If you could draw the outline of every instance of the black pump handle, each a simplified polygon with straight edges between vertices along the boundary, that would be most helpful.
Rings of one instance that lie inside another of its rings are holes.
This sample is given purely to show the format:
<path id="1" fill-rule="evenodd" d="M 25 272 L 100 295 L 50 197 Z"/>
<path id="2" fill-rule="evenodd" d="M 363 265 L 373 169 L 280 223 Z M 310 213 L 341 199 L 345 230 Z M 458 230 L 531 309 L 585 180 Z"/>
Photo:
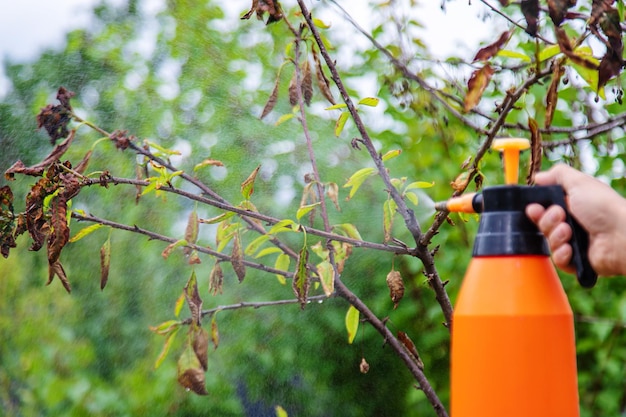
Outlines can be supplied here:
<path id="1" fill-rule="evenodd" d="M 534 191 L 533 196 L 537 197 L 538 203 L 545 207 L 555 204 L 560 206 L 566 211 L 566 221 L 571 227 L 573 232 L 569 243 L 572 248 L 572 259 L 570 265 L 575 267 L 578 281 L 580 285 L 586 288 L 590 288 L 594 286 L 598 277 L 591 265 L 588 257 L 589 239 L 588 233 L 570 213 L 565 200 L 565 193 L 561 186 L 556 185 L 550 186 L 538 186 L 532 187 Z"/>

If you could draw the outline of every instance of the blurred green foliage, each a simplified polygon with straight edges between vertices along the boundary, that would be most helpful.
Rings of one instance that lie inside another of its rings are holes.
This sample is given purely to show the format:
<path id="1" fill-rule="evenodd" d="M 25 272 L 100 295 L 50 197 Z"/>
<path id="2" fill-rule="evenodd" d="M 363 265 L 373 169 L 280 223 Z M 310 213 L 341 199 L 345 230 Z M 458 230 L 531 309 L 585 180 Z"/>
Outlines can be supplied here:
<path id="1" fill-rule="evenodd" d="M 353 345 L 348 345 L 344 322 L 347 302 L 336 298 L 308 305 L 302 312 L 297 305 L 219 312 L 216 317 L 221 337 L 219 347 L 210 353 L 206 384 L 210 396 L 196 397 L 176 384 L 176 359 L 183 344 L 180 336 L 159 369 L 153 369 L 165 339 L 150 332 L 149 327 L 173 318 L 174 304 L 192 271 L 179 252 L 164 260 L 160 255 L 165 245 L 128 233 L 112 231 L 111 277 L 105 291 L 99 291 L 99 250 L 109 233 L 100 229 L 64 251 L 63 260 L 74 289 L 70 297 L 56 281 L 44 288 L 48 265 L 44 253 L 27 253 L 29 242 L 23 236 L 9 258 L 0 260 L 0 407 L 6 416 L 112 416 L 167 415 L 272 416 L 278 403 L 292 416 L 423 416 L 435 414 L 400 361 L 373 330 L 363 323 Z M 248 3 L 242 1 L 237 14 L 215 2 L 171 1 L 155 17 L 145 13 L 140 1 L 131 0 L 120 9 L 103 4 L 95 8 L 93 29 L 69 32 L 64 51 L 46 51 L 35 63 L 10 63 L 5 68 L 13 88 L 0 104 L 0 168 L 6 169 L 19 158 L 31 165 L 49 152 L 49 140 L 36 127 L 35 114 L 51 100 L 60 85 L 78 93 L 72 102 L 78 114 L 109 131 L 118 129 L 183 152 L 174 162 L 188 172 L 206 157 L 224 161 L 225 167 L 198 171 L 198 176 L 235 204 L 241 199 L 240 184 L 258 164 L 262 166 L 252 199 L 257 208 L 276 217 L 294 218 L 310 165 L 300 127 L 295 119 L 273 127 L 281 114 L 291 113 L 287 88 L 294 67 L 288 66 L 282 71 L 278 105 L 265 121 L 258 118 L 270 94 L 292 36 L 284 25 L 239 20 Z M 393 177 L 434 182 L 415 209 L 424 230 L 432 220 L 431 199 L 445 199 L 452 193 L 448 183 L 459 174 L 461 165 L 480 145 L 476 132 L 459 122 L 424 92 L 407 83 L 376 48 L 357 49 L 330 29 L 326 34 L 353 96 L 374 95 L 382 100 L 376 109 L 362 111 L 381 153 L 400 148 L 403 154 L 387 163 Z M 425 364 L 425 373 L 446 405 L 449 399 L 449 335 L 419 262 L 356 248 L 341 278 L 380 317 L 388 316 L 391 330 L 406 332 L 414 341 Z M 623 414 L 626 407 L 626 283 L 624 279 L 602 280 L 592 292 L 580 289 L 570 275 L 562 278 L 577 318 L 582 417 Z M 168 196 L 165 200 L 148 194 L 135 203 L 135 188 L 118 185 L 114 193 L 94 187 L 82 191 L 76 208 L 182 239 L 191 203 Z M 324 180 L 344 184 L 351 174 L 369 163 L 365 152 L 351 148 L 349 139 L 358 134 L 350 121 L 339 138 L 333 136 L 336 113 L 325 111 L 321 95 L 310 109 L 309 121 Z M 225 264 L 224 295 L 208 295 L 208 280 L 213 261 L 206 258 L 196 268 L 205 309 L 233 303 L 293 298 L 290 285 L 281 285 L 273 275 L 249 270 L 245 282 L 240 285 L 230 266 Z M 477 218 L 453 216 L 455 226 L 445 225 L 432 243 L 440 246 L 437 266 L 453 301 L 469 258 Z M 341 212 L 331 209 L 331 223 L 354 223 L 365 240 L 382 243 L 382 206 L 387 197 L 382 184 L 372 177 L 348 203 L 343 188 L 340 195 Z M 597 167 L 595 174 L 607 177 L 620 192 L 626 194 L 622 178 L 613 174 L 615 163 L 623 163 L 623 142 L 603 137 L 587 148 Z M 135 157 L 105 141 L 97 145 L 90 171 L 108 170 L 117 176 L 134 177 Z M 403 276 L 408 293 L 395 311 L 384 279 L 394 263 Z M 81 126 L 78 141 L 66 157 L 78 161 L 99 136 Z M 382 15 L 372 33 L 391 47 L 399 40 L 388 16 Z M 486 186 L 502 181 L 497 156 L 489 154 L 481 168 Z M 555 124 L 574 124 L 569 108 L 555 113 Z M 539 109 L 546 87 L 536 86 L 528 94 Z M 33 179 L 19 178 L 10 186 L 22 196 Z M 201 228 L 199 243 L 213 246 L 213 231 Z M 422 66 L 419 72 L 424 78 L 441 78 L 435 67 Z M 403 241 L 411 238 L 397 220 L 393 236 Z M 576 159 L 576 155 L 557 151 L 548 154 L 548 159 Z M 198 207 L 200 217 L 209 218 L 219 214 L 217 210 Z M 442 77 L 443 89 L 454 93 L 457 84 Z M 429 52 L 414 38 L 417 53 L 426 60 Z M 581 91 L 572 87 L 563 91 L 582 102 Z M 371 366 L 368 374 L 358 372 L 362 356 Z M 344 68 L 341 56 L 348 56 L 356 64 Z M 622 110 L 609 104 L 603 108 L 610 113 Z M 496 89 L 485 94 L 496 98 L 501 92 Z M 502 134 L 524 134 L 512 128 Z M 522 124 L 529 113 L 518 112 Z M 73 233 L 85 226 L 72 223 Z M 23 210 L 23 201 L 16 201 L 16 210 Z"/>

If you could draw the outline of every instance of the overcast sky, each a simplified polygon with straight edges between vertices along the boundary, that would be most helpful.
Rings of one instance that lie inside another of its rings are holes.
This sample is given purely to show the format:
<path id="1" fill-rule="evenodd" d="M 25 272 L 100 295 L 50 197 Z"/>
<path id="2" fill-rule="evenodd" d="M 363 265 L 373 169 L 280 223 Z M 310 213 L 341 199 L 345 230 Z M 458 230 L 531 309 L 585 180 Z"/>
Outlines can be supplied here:
<path id="1" fill-rule="evenodd" d="M 72 29 L 88 27 L 92 8 L 100 0 L 0 0 L 0 97 L 6 91 L 7 85 L 3 75 L 2 64 L 7 56 L 14 61 L 27 61 L 34 60 L 42 50 L 49 48 L 62 48 L 66 33 Z M 429 44 L 443 56 L 447 53 L 454 51 L 458 53 L 459 48 L 466 48 L 470 53 L 477 50 L 478 42 L 498 35 L 490 34 L 489 24 L 479 23 L 476 18 L 482 8 L 479 2 L 469 2 L 465 0 L 449 1 L 445 15 L 439 8 L 441 0 L 423 0 L 420 15 L 428 17 L 419 19 L 426 25 L 424 36 Z M 366 0 L 339 0 L 354 16 L 359 22 L 363 22 L 372 11 L 369 7 L 354 7 L 357 2 L 368 4 Z M 250 0 L 228 0 L 228 5 L 239 8 L 243 11 L 250 6 Z M 125 0 L 107 0 L 118 5 Z M 157 2 L 162 0 L 146 0 L 151 3 Z"/>

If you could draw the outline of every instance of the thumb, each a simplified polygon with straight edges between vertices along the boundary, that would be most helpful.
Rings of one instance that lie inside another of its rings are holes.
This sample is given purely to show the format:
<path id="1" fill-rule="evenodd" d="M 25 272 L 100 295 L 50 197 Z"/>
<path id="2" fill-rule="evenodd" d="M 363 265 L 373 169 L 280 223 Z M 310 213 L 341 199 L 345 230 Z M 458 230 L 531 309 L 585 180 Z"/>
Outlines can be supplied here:
<path id="1" fill-rule="evenodd" d="M 582 180 L 586 175 L 579 171 L 565 164 L 558 164 L 555 165 L 547 171 L 537 173 L 535 177 L 535 183 L 538 185 L 561 185 L 566 193 L 569 190 Z"/>

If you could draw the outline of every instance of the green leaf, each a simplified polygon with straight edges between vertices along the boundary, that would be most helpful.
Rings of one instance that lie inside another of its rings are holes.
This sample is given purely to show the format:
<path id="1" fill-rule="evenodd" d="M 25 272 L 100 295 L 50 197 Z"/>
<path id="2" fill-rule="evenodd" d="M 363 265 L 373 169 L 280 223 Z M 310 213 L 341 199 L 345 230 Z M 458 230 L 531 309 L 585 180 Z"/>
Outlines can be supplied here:
<path id="1" fill-rule="evenodd" d="M 298 224 L 294 221 L 290 219 L 284 219 L 275 224 L 268 232 L 268 234 L 274 234 L 282 232 L 293 231 L 297 231 L 298 227 Z"/>
<path id="2" fill-rule="evenodd" d="M 430 188 L 434 186 L 434 181 L 432 182 L 421 181 L 417 181 L 411 183 L 406 186 L 405 191 L 411 190 L 414 189 L 419 189 Z"/>
<path id="3" fill-rule="evenodd" d="M 343 130 L 347 121 L 348 120 L 350 115 L 349 112 L 345 111 L 343 112 L 342 112 L 337 120 L 335 127 L 334 134 L 335 132 L 335 136 L 339 137 Z"/>
<path id="4" fill-rule="evenodd" d="M 174 155 L 180 155 L 182 154 L 178 151 L 165 148 L 162 146 L 148 140 L 145 140 L 144 143 L 145 143 L 162 154 L 163 155 L 171 156 Z"/>
<path id="5" fill-rule="evenodd" d="M 174 339 L 176 335 L 180 329 L 180 325 L 172 329 L 172 331 L 168 333 L 162 349 L 159 355 L 155 361 L 154 369 L 158 369 L 168 354 L 172 345 Z"/>
<path id="6" fill-rule="evenodd" d="M 407 198 L 406 199 L 410 201 L 413 205 L 418 206 L 419 202 L 418 196 L 414 193 L 412 192 L 408 192 L 403 195 Z"/>
<path id="7" fill-rule="evenodd" d="M 318 27 L 322 29 L 327 29 L 331 27 L 331 25 L 326 23 L 323 21 L 317 18 L 313 18 L 313 24 L 317 27 Z"/>
<path id="8" fill-rule="evenodd" d="M 272 246 L 264 249 L 258 252 L 255 257 L 257 259 L 261 258 L 265 256 L 277 253 L 282 253 L 282 251 L 280 248 Z"/>
<path id="9" fill-rule="evenodd" d="M 176 301 L 174 309 L 174 313 L 175 317 L 179 317 L 180 313 L 181 312 L 185 302 L 185 293 L 183 292 Z"/>
<path id="10" fill-rule="evenodd" d="M 175 331 L 180 327 L 182 323 L 177 320 L 168 320 L 156 326 L 150 326 L 149 329 L 153 332 L 159 335 L 168 335 L 174 331 Z"/>
<path id="11" fill-rule="evenodd" d="M 402 152 L 402 150 L 400 149 L 397 149 L 389 151 L 382 156 L 382 161 L 385 162 L 400 155 Z"/>
<path id="12" fill-rule="evenodd" d="M 362 240 L 362 238 L 356 227 L 352 224 L 345 223 L 343 224 L 334 225 L 333 228 L 335 230 L 339 233 L 341 233 L 348 237 L 358 240 Z"/>
<path id="13" fill-rule="evenodd" d="M 508 50 L 499 50 L 496 54 L 497 56 L 510 58 L 519 59 L 525 62 L 530 62 L 532 61 L 530 57 L 529 57 L 525 54 L 516 51 Z"/>
<path id="14" fill-rule="evenodd" d="M 284 408 L 279 405 L 278 405 L 275 407 L 276 417 L 288 417 L 288 415 Z"/>
<path id="15" fill-rule="evenodd" d="M 350 305 L 345 318 L 345 322 L 346 328 L 348 335 L 348 343 L 352 344 L 356 336 L 358 330 L 359 324 L 360 314 L 358 310 L 352 305 Z"/>
<path id="16" fill-rule="evenodd" d="M 291 119 L 295 116 L 294 113 L 290 113 L 280 116 L 279 119 L 275 122 L 275 126 L 278 126 Z"/>
<path id="17" fill-rule="evenodd" d="M 251 242 L 249 243 L 245 250 L 245 254 L 249 256 L 253 256 L 259 249 L 262 245 L 268 241 L 272 236 L 267 234 L 259 236 Z"/>
<path id="18" fill-rule="evenodd" d="M 384 202 L 383 208 L 383 215 L 384 237 L 384 241 L 387 242 L 391 240 L 391 236 L 393 223 L 394 219 L 396 213 L 397 205 L 393 199 L 389 199 Z"/>
<path id="19" fill-rule="evenodd" d="M 316 203 L 302 206 L 298 209 L 296 214 L 297 220 L 299 220 L 304 216 L 313 210 L 313 209 L 321 204 L 322 203 L 318 202 Z"/>
<path id="20" fill-rule="evenodd" d="M 575 70 L 585 81 L 589 86 L 592 90 L 597 91 L 599 96 L 604 100 L 606 97 L 604 87 L 598 89 L 598 71 L 593 69 L 586 68 L 583 66 L 576 64 L 572 64 L 572 66 Z"/>
<path id="21" fill-rule="evenodd" d="M 376 107 L 378 105 L 380 100 L 377 98 L 371 97 L 367 97 L 362 99 L 358 102 L 359 105 L 363 105 L 372 107 Z"/>
<path id="22" fill-rule="evenodd" d="M 300 303 L 302 309 L 305 308 L 307 301 L 309 285 L 309 277 L 307 265 L 309 256 L 308 248 L 304 246 L 299 253 L 296 271 L 293 279 L 292 286 L 295 294 Z"/>
<path id="23" fill-rule="evenodd" d="M 99 229 L 103 227 L 105 225 L 98 223 L 89 226 L 82 229 L 75 235 L 69 240 L 69 243 L 74 243 L 90 234 Z"/>
<path id="24" fill-rule="evenodd" d="M 551 58 L 555 56 L 561 52 L 560 49 L 560 45 L 556 44 L 547 47 L 541 50 L 538 57 L 539 61 L 542 62 Z"/>
<path id="25" fill-rule="evenodd" d="M 277 258 L 275 263 L 274 268 L 278 270 L 287 271 L 289 270 L 291 259 L 287 254 L 283 253 L 281 253 Z M 286 283 L 286 279 L 284 275 L 276 274 L 278 281 L 283 285 L 287 284 Z"/>
<path id="26" fill-rule="evenodd" d="M 329 110 L 342 109 L 347 108 L 347 105 L 344 103 L 338 103 L 326 108 L 325 109 L 325 110 Z"/>
<path id="27" fill-rule="evenodd" d="M 333 294 L 334 290 L 334 269 L 332 265 L 327 260 L 317 265 L 317 271 L 325 294 L 328 298 Z"/>
<path id="28" fill-rule="evenodd" d="M 376 173 L 376 169 L 372 167 L 366 168 L 361 169 L 356 172 L 351 176 L 343 187 L 346 188 L 351 187 L 349 194 L 348 199 L 351 199 L 359 188 L 367 178 L 375 174 Z"/>

